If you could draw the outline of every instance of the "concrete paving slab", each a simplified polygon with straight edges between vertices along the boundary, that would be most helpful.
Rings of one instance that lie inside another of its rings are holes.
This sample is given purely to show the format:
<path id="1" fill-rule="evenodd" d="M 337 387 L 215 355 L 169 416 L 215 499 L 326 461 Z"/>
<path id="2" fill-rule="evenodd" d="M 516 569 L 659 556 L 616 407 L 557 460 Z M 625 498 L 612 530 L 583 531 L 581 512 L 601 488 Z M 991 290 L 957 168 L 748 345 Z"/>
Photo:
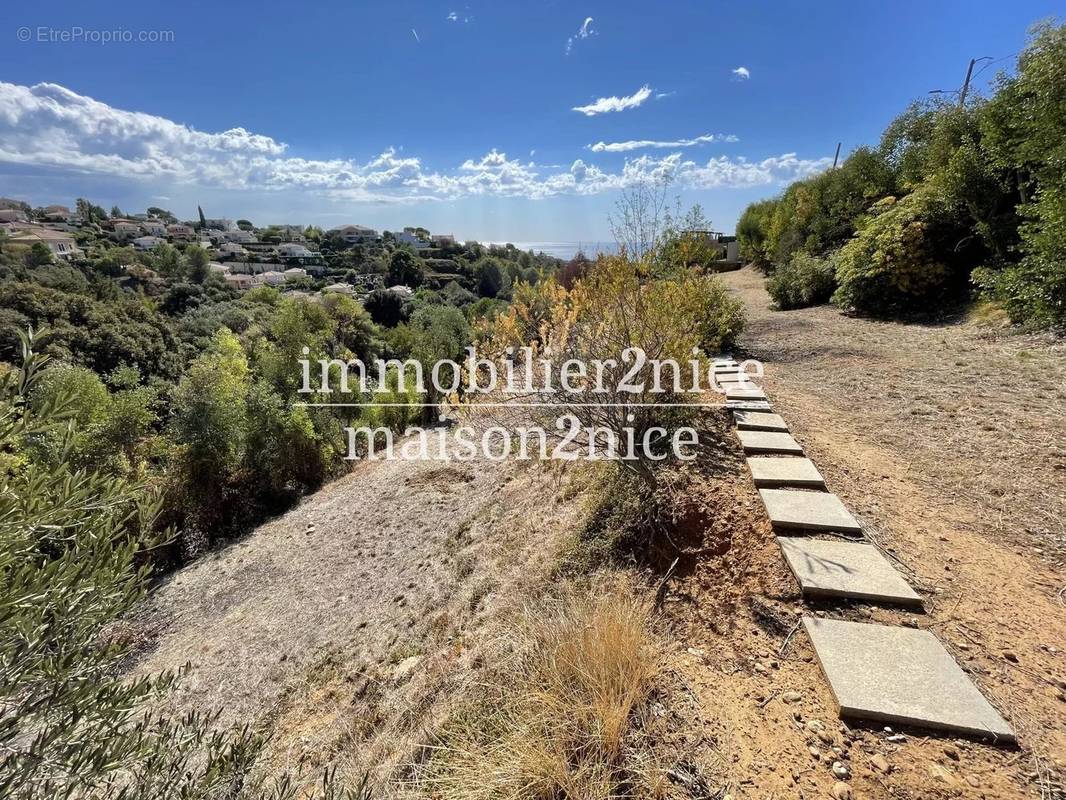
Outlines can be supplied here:
<path id="1" fill-rule="evenodd" d="M 803 537 L 778 537 L 777 541 L 791 570 L 799 583 L 805 596 L 818 597 L 837 597 L 909 605 L 921 605 L 921 598 L 874 545 Z"/>
<path id="2" fill-rule="evenodd" d="M 801 488 L 825 489 L 826 483 L 811 460 L 806 458 L 796 457 L 755 457 L 747 459 L 747 463 L 757 487 L 768 488 L 792 487 Z"/>
<path id="3" fill-rule="evenodd" d="M 759 492 L 769 517 L 775 527 L 784 528 L 861 533 L 861 527 L 837 496 L 831 493 L 783 489 L 770 489 L 762 488 Z M 779 436 L 784 434 L 762 434 Z"/>
<path id="4" fill-rule="evenodd" d="M 726 384 L 749 383 L 750 379 L 747 375 L 737 372 L 739 373 L 715 373 L 714 378 L 719 384 Z"/>
<path id="5" fill-rule="evenodd" d="M 788 431 L 788 427 L 783 418 L 777 414 L 764 412 L 734 411 L 734 418 L 738 428 L 742 430 L 773 431 Z"/>
<path id="6" fill-rule="evenodd" d="M 762 389 L 751 384 L 750 388 L 739 388 L 726 387 L 726 400 L 765 400 L 766 396 Z"/>
<path id="7" fill-rule="evenodd" d="M 839 706 L 841 716 L 894 724 L 915 725 L 949 732 L 994 738 L 1000 743 L 1014 743 L 1015 735 L 1010 726 L 986 699 L 936 638 L 929 631 L 827 619 L 804 617 L 803 624 Z"/>
<path id="8" fill-rule="evenodd" d="M 716 375 L 723 374 L 736 373 L 740 371 L 740 366 L 734 362 L 731 364 L 714 365 L 713 372 Z"/>
<path id="9" fill-rule="evenodd" d="M 750 401 L 736 400 L 728 401 L 724 404 L 726 408 L 733 410 L 760 411 L 771 411 L 771 406 L 768 401 Z"/>
<path id="10" fill-rule="evenodd" d="M 775 432 L 738 430 L 737 434 L 746 453 L 784 453 L 801 455 L 803 451 L 801 446 L 789 433 Z"/>

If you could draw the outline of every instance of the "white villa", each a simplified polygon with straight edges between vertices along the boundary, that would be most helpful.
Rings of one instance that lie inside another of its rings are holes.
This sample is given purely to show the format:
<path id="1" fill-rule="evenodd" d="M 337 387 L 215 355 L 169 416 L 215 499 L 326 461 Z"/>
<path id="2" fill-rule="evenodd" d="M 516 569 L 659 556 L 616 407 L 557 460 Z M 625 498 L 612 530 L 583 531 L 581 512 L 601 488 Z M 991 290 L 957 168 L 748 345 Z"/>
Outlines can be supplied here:
<path id="1" fill-rule="evenodd" d="M 221 232 L 226 241 L 244 244 L 254 243 L 258 242 L 256 235 L 250 231 L 235 229 L 221 230 Z"/>
<path id="2" fill-rule="evenodd" d="M 352 285 L 345 283 L 335 283 L 324 287 L 321 291 L 324 293 L 336 293 L 350 295 L 354 293 L 354 290 Z"/>
<path id="3" fill-rule="evenodd" d="M 219 247 L 218 249 L 221 254 L 233 256 L 246 256 L 248 253 L 246 249 L 240 244 L 232 242 L 226 242 Z"/>
<path id="4" fill-rule="evenodd" d="M 301 268 L 297 268 L 293 268 L 287 269 L 282 273 L 286 281 L 303 279 L 307 277 L 308 275 L 307 271 Z"/>
<path id="5" fill-rule="evenodd" d="M 133 239 L 132 243 L 135 249 L 143 251 L 151 250 L 160 245 L 166 243 L 165 239 L 155 236 L 143 236 Z"/>
<path id="6" fill-rule="evenodd" d="M 228 285 L 238 290 L 243 291 L 263 284 L 262 275 L 240 274 L 231 274 L 223 274 L 224 279 Z"/>
<path id="7" fill-rule="evenodd" d="M 268 285 L 275 286 L 283 284 L 287 279 L 283 273 L 275 271 L 266 271 L 257 276 L 264 283 Z"/>
<path id="8" fill-rule="evenodd" d="M 278 255 L 283 258 L 310 258 L 316 255 L 305 246 L 301 244 L 289 242 L 278 245 L 277 250 Z"/>
<path id="9" fill-rule="evenodd" d="M 148 235 L 152 236 L 163 237 L 167 237 L 167 226 L 163 221 L 156 219 L 148 219 L 140 224 L 141 229 Z"/>
<path id="10" fill-rule="evenodd" d="M 402 231 L 393 233 L 394 238 L 397 243 L 409 245 L 417 249 L 423 249 L 429 247 L 429 244 L 425 242 L 412 233 L 407 231 Z"/>

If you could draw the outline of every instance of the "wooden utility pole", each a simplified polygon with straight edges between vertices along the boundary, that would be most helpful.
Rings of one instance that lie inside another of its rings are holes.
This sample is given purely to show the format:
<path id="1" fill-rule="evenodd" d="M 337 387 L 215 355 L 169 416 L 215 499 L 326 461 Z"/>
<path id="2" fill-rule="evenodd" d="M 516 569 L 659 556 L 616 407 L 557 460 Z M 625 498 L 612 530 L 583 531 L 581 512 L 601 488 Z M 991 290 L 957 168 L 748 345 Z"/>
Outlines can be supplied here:
<path id="1" fill-rule="evenodd" d="M 833 165 L 833 169 L 836 169 L 838 162 L 841 146 L 841 142 L 838 142 L 836 149 L 836 153 L 835 153 Z"/>
<path id="2" fill-rule="evenodd" d="M 974 67 L 976 63 L 977 59 L 971 59 L 968 68 L 963 86 L 961 90 L 959 104 L 960 108 L 964 106 Z"/>

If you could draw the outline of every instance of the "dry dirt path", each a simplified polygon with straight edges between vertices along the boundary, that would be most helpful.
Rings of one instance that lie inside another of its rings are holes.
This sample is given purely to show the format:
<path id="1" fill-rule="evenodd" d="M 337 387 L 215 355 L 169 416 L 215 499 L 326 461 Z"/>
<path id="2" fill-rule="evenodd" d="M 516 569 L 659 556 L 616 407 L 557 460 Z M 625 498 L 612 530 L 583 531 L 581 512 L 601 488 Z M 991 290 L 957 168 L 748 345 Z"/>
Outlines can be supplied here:
<path id="1" fill-rule="evenodd" d="M 856 797 L 1062 797 L 1066 749 L 1066 610 L 1064 603 L 1066 527 L 1066 347 L 1049 339 L 989 332 L 968 324 L 940 326 L 904 325 L 849 318 L 828 307 L 789 312 L 770 312 L 761 274 L 747 268 L 722 277 L 747 305 L 750 324 L 741 344 L 747 354 L 767 364 L 762 385 L 830 486 L 929 600 L 925 615 L 857 607 L 843 616 L 895 624 L 906 621 L 934 631 L 1020 734 L 1021 751 L 1009 751 L 919 734 L 895 744 L 877 732 L 836 731 L 832 699 L 812 660 L 810 644 L 798 632 L 784 657 L 776 652 L 782 637 L 753 626 L 746 637 L 732 636 L 736 668 L 718 680 L 700 677 L 696 692 L 716 716 L 719 735 L 734 742 L 732 775 L 745 796 L 827 796 L 834 786 L 826 765 L 833 745 L 846 751 Z M 767 523 L 752 523 L 761 534 L 733 574 L 739 583 L 756 581 L 762 595 L 793 614 L 801 605 L 773 559 Z M 714 576 L 727 562 L 700 567 L 689 587 L 706 625 L 687 627 L 689 642 L 703 637 L 707 650 L 722 647 L 706 629 L 713 626 Z M 803 726 L 811 718 L 833 724 L 832 745 Z M 736 487 L 738 502 L 749 516 L 761 517 L 742 487 Z M 787 689 L 799 689 L 803 699 L 792 705 L 779 703 Z M 874 755 L 885 757 L 891 771 L 879 770 Z M 809 747 L 822 751 L 820 759 L 803 753 Z"/>

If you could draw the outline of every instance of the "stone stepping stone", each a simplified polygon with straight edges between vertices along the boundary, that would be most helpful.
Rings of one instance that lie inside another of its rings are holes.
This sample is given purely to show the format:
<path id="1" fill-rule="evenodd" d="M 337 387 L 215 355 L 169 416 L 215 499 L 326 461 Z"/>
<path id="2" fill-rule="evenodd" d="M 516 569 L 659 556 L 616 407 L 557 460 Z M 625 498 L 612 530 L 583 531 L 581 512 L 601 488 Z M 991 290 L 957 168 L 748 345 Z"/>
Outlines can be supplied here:
<path id="1" fill-rule="evenodd" d="M 800 488 L 825 489 L 826 483 L 811 460 L 806 458 L 794 457 L 757 457 L 746 459 L 756 487 L 771 488 L 790 486 Z"/>
<path id="2" fill-rule="evenodd" d="M 726 400 L 767 400 L 766 396 L 762 389 L 751 384 L 751 388 L 731 387 L 726 387 Z"/>
<path id="3" fill-rule="evenodd" d="M 852 533 L 862 533 L 858 523 L 836 495 L 830 493 L 783 489 L 771 489 L 763 488 L 758 491 L 774 527 L 826 531 L 836 531 Z M 780 436 L 781 434 L 762 434 Z"/>
<path id="4" fill-rule="evenodd" d="M 781 453 L 802 455 L 802 448 L 789 433 L 775 432 L 738 430 L 737 433 L 745 453 Z"/>
<path id="5" fill-rule="evenodd" d="M 739 373 L 715 373 L 714 378 L 719 384 L 731 384 L 750 383 L 750 379 L 747 375 Z"/>
<path id="6" fill-rule="evenodd" d="M 997 743 L 1012 743 L 1017 740 L 1010 726 L 980 692 L 938 640 L 929 631 L 809 617 L 803 617 L 803 624 L 838 704 L 841 716 L 894 724 L 913 725 L 954 733 L 996 738 Z"/>
<path id="7" fill-rule="evenodd" d="M 771 404 L 767 401 L 752 401 L 735 400 L 726 402 L 724 407 L 735 411 L 739 410 L 748 411 L 771 411 Z"/>
<path id="8" fill-rule="evenodd" d="M 787 425 L 781 416 L 775 413 L 743 411 L 734 411 L 734 418 L 739 429 L 744 430 L 769 431 L 788 431 Z"/>
<path id="9" fill-rule="evenodd" d="M 791 570 L 801 587 L 805 596 L 816 597 L 838 597 L 910 605 L 921 605 L 922 599 L 876 547 L 870 544 L 808 538 L 778 537 L 777 541 Z"/>
<path id="10" fill-rule="evenodd" d="M 731 364 L 714 365 L 713 372 L 716 376 L 733 373 L 738 373 L 740 370 L 740 366 L 734 362 Z"/>

